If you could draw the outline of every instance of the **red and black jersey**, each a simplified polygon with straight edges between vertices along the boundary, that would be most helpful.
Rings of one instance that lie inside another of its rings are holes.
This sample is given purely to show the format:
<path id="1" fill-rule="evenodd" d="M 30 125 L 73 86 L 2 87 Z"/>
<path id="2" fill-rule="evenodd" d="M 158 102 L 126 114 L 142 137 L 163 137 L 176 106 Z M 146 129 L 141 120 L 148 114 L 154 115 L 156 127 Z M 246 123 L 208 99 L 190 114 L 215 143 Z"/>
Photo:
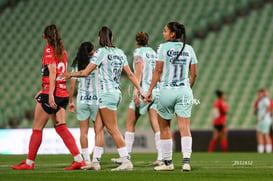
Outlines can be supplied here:
<path id="1" fill-rule="evenodd" d="M 55 91 L 54 95 L 58 97 L 68 97 L 69 95 L 67 91 L 66 82 L 66 80 L 64 79 L 59 78 L 60 73 L 62 73 L 66 72 L 67 66 L 67 54 L 65 53 L 62 61 L 58 59 L 58 58 L 54 56 L 54 51 L 52 47 L 48 45 L 48 46 L 45 47 L 42 62 L 42 92 L 40 93 L 47 94 L 49 93 L 49 72 L 48 65 L 51 64 L 56 64 L 56 78 Z"/>
<path id="2" fill-rule="evenodd" d="M 228 106 L 225 101 L 221 100 L 222 99 L 217 99 L 214 103 L 213 108 L 218 109 L 219 115 L 219 116 L 214 119 L 213 124 L 216 125 L 225 125 L 226 123 L 226 114 L 228 110 Z"/>

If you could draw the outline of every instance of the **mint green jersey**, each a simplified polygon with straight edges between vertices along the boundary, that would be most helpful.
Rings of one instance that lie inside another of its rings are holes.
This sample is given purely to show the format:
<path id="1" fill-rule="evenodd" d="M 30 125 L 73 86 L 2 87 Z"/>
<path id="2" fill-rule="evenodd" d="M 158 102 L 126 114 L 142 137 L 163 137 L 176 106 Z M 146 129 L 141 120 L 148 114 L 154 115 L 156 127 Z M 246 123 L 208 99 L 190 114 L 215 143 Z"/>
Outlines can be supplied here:
<path id="1" fill-rule="evenodd" d="M 99 84 L 98 71 L 97 69 L 93 71 L 86 77 L 76 78 L 72 78 L 77 80 L 79 82 L 78 86 L 77 103 L 92 105 L 99 105 L 99 97 L 98 99 L 99 92 L 98 94 L 99 88 Z M 78 70 L 77 64 L 74 68 L 73 66 L 72 72 L 77 72 Z"/>
<path id="2" fill-rule="evenodd" d="M 150 86 L 153 74 L 155 68 L 156 62 L 155 57 L 156 59 L 156 52 L 150 47 L 143 46 L 145 47 L 136 48 L 133 54 L 134 59 L 133 62 L 133 69 L 136 74 L 136 72 L 135 65 L 138 63 L 142 63 L 142 75 L 141 82 L 140 84 L 144 92 L 148 91 L 148 90 Z"/>
<path id="3" fill-rule="evenodd" d="M 177 60 L 176 57 L 180 51 L 182 47 L 183 43 L 180 41 L 168 41 L 168 42 L 160 44 L 160 45 L 157 51 L 157 61 L 161 61 L 164 62 L 163 70 L 160 83 L 161 87 L 172 88 L 186 87 L 190 87 L 189 78 L 189 69 L 191 64 L 197 64 L 197 59 L 195 53 L 193 49 L 190 45 L 186 44 L 184 49 L 181 55 L 180 55 Z"/>
<path id="4" fill-rule="evenodd" d="M 106 93 L 117 91 L 117 90 L 120 91 L 120 79 L 123 68 L 126 65 L 128 65 L 127 57 L 121 49 L 114 47 L 102 47 L 104 48 L 99 48 L 91 59 L 91 63 L 93 63 L 98 66 L 99 70 L 100 90 L 101 92 Z"/>

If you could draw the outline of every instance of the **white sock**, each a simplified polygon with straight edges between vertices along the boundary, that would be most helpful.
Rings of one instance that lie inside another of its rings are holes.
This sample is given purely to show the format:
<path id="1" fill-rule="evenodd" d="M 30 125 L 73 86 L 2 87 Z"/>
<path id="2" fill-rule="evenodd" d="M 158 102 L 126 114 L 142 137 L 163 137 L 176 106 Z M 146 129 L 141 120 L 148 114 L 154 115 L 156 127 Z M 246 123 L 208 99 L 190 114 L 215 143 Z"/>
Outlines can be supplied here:
<path id="1" fill-rule="evenodd" d="M 126 147 L 121 147 L 123 148 L 119 148 L 117 149 L 119 154 L 120 158 L 124 160 L 122 161 L 126 161 L 130 159 L 128 152 Z"/>
<path id="2" fill-rule="evenodd" d="M 162 156 L 164 160 L 172 160 L 172 139 L 161 139 L 160 142 L 162 152 Z"/>
<path id="3" fill-rule="evenodd" d="M 272 144 L 267 144 L 265 147 L 266 153 L 272 153 Z"/>
<path id="4" fill-rule="evenodd" d="M 74 161 L 77 162 L 82 162 L 83 160 L 82 156 L 80 155 L 82 154 L 77 154 L 79 155 L 74 156 Z"/>
<path id="5" fill-rule="evenodd" d="M 189 158 L 191 157 L 192 149 L 192 137 L 188 136 L 183 136 L 185 137 L 181 137 L 181 149 L 182 147 L 181 151 L 182 149 L 183 158 Z"/>
<path id="6" fill-rule="evenodd" d="M 133 132 L 125 132 L 125 142 L 127 149 L 128 153 L 131 153 L 135 137 L 135 133 Z"/>
<path id="7" fill-rule="evenodd" d="M 257 152 L 260 153 L 264 153 L 264 145 L 261 144 L 257 146 Z"/>
<path id="8" fill-rule="evenodd" d="M 160 143 L 160 132 L 156 132 L 155 134 L 154 141 L 155 139 L 155 144 L 157 151 L 157 160 L 163 160 L 161 148 Z"/>
<path id="9" fill-rule="evenodd" d="M 89 151 L 88 147 L 86 148 L 82 148 L 82 152 L 83 158 L 85 161 L 90 161 Z"/>
<path id="10" fill-rule="evenodd" d="M 33 160 L 26 159 L 26 164 L 31 166 L 34 162 Z"/>
<path id="11" fill-rule="evenodd" d="M 94 149 L 93 153 L 93 157 L 92 162 L 99 162 L 104 151 L 103 147 L 99 147 L 95 146 Z"/>

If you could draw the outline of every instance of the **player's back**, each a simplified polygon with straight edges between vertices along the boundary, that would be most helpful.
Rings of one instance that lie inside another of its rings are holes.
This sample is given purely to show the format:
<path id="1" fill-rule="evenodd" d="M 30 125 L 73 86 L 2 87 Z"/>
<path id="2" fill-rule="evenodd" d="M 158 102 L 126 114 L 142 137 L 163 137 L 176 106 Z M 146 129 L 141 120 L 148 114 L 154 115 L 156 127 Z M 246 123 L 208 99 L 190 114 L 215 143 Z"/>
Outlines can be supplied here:
<path id="1" fill-rule="evenodd" d="M 163 87 L 188 87 L 190 86 L 189 79 L 189 68 L 191 64 L 197 64 L 197 59 L 193 49 L 190 45 L 186 44 L 184 49 L 180 56 L 176 58 L 180 51 L 183 45 L 184 44 L 180 41 L 168 41 L 168 42 L 161 44 L 158 49 L 157 56 L 157 61 L 162 61 L 164 62 L 163 73 L 162 71 L 161 82 Z"/>
<path id="2" fill-rule="evenodd" d="M 115 90 L 120 90 L 120 79 L 123 68 L 126 65 L 128 65 L 127 58 L 123 51 L 121 49 L 114 47 L 102 47 L 104 48 L 99 48 L 94 55 L 91 60 L 91 62 L 97 65 L 99 69 L 99 73 L 100 85 L 102 91 L 105 92 L 112 92 Z"/>
<path id="3" fill-rule="evenodd" d="M 156 58 L 156 53 L 152 48 L 147 46 L 145 46 L 135 49 L 134 54 L 134 56 L 133 69 L 136 74 L 136 71 L 135 64 L 142 62 L 142 73 L 141 82 L 141 86 L 144 91 L 146 91 L 148 90 L 151 83 L 152 78 L 156 63 L 155 56 Z"/>

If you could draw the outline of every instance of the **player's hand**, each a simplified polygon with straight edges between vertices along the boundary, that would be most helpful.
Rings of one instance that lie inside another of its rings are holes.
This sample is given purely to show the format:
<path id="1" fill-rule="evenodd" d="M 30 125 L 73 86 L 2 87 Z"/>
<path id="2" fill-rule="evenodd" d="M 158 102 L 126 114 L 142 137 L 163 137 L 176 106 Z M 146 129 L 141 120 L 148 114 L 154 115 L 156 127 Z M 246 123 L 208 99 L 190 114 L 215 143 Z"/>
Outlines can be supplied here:
<path id="1" fill-rule="evenodd" d="M 68 110 L 73 113 L 75 113 L 76 109 L 76 107 L 74 103 L 72 102 L 73 103 L 69 103 L 69 107 Z"/>
<path id="2" fill-rule="evenodd" d="M 68 79 L 72 77 L 70 75 L 72 74 L 65 72 L 64 73 L 60 73 L 59 77 L 64 79 Z"/>
<path id="3" fill-rule="evenodd" d="M 146 96 L 147 96 L 147 100 L 148 102 L 152 102 L 152 91 L 148 90 L 148 92 Z"/>
<path id="4" fill-rule="evenodd" d="M 34 99 L 37 103 L 39 101 L 37 100 L 39 96 L 41 93 L 41 91 L 40 91 L 35 95 Z"/>
<path id="5" fill-rule="evenodd" d="M 149 103 L 147 101 L 147 97 L 144 93 L 142 89 L 139 91 L 141 96 L 142 101 L 146 104 Z"/>
<path id="6" fill-rule="evenodd" d="M 134 102 L 137 108 L 138 107 L 140 106 L 140 102 L 138 94 L 138 91 L 134 91 Z"/>
<path id="7" fill-rule="evenodd" d="M 53 95 L 49 95 L 49 103 L 50 107 L 54 108 L 52 109 L 57 109 L 57 104 L 55 103 L 54 96 Z"/>

